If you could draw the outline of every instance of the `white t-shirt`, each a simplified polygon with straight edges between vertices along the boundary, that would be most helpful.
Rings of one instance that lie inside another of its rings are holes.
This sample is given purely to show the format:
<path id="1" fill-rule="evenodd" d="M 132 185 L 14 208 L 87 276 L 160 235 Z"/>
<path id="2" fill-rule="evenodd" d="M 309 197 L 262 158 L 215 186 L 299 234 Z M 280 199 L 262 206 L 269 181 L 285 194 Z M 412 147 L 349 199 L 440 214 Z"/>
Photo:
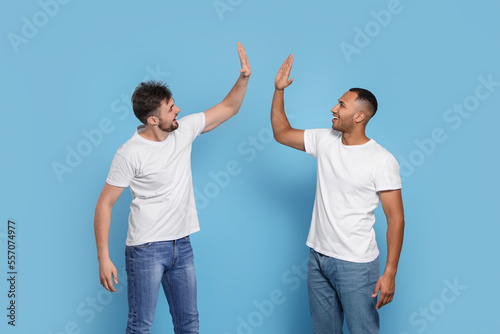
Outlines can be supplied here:
<path id="1" fill-rule="evenodd" d="M 317 158 L 317 183 L 316 194 L 310 230 L 306 244 L 318 252 L 328 256 L 347 261 L 360 263 L 374 261 L 379 254 L 373 227 L 375 220 L 374 212 L 380 201 L 378 191 L 400 189 L 401 185 L 398 163 L 391 153 L 378 144 L 372 139 L 361 145 L 343 145 L 342 140 L 342 133 L 332 129 L 313 129 L 304 131 L 304 139 L 305 149 L 307 153 Z"/>
<path id="2" fill-rule="evenodd" d="M 198 218 L 196 210 L 191 169 L 191 156 L 192 142 L 202 131 L 205 125 L 205 117 L 203 112 L 186 116 L 178 120 L 179 127 L 168 135 L 164 141 L 158 142 L 148 140 L 139 135 L 145 129 L 144 125 L 139 126 L 134 136 L 118 149 L 114 157 L 106 182 L 111 185 L 119 187 L 130 187 L 133 198 L 130 207 L 129 224 L 126 242 L 127 247 L 150 242 L 178 239 L 200 230 Z"/>

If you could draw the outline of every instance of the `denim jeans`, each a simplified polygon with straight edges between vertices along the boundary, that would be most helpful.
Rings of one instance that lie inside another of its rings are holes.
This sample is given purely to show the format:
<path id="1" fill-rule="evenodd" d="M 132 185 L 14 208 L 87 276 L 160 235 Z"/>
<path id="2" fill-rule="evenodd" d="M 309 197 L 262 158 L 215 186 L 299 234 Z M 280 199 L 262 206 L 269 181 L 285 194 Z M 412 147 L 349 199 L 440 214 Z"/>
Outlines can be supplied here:
<path id="1" fill-rule="evenodd" d="M 178 334 L 199 333 L 199 323 L 197 307 L 197 298 L 196 279 L 193 259 L 193 253 L 189 238 L 189 236 L 178 240 L 156 242 L 135 246 L 126 246 L 126 266 L 128 282 L 128 298 L 129 310 L 126 334 L 136 334 L 150 333 L 150 328 L 153 322 L 161 283 L 163 290 L 167 298 L 174 327 L 174 332 Z"/>
<path id="2" fill-rule="evenodd" d="M 323 255 L 315 251 L 311 247 L 308 266 L 308 294 L 314 334 L 343 334 L 342 328 L 345 317 L 350 334 L 364 334 L 379 333 L 379 315 L 376 309 L 377 297 L 372 298 L 373 291 L 379 278 L 379 258 L 367 263 L 357 263 L 345 261 Z"/>

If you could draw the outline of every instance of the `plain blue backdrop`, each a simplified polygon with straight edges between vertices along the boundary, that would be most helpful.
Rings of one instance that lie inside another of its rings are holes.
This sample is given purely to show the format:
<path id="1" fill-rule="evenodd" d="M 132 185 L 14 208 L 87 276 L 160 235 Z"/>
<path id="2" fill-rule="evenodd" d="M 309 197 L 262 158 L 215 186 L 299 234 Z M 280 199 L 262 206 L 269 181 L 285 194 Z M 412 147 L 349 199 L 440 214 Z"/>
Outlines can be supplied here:
<path id="1" fill-rule="evenodd" d="M 289 53 L 294 53 L 293 83 L 285 92 L 286 109 L 294 128 L 331 127 L 330 109 L 347 89 L 358 86 L 372 90 L 379 100 L 379 111 L 369 124 L 368 135 L 393 153 L 401 164 L 406 220 L 406 230 L 394 301 L 380 310 L 382 333 L 498 333 L 500 261 L 499 242 L 500 98 L 500 2 L 495 0 L 427 1 L 423 0 L 325 1 L 200 0 L 194 1 L 100 1 L 54 0 L 0 1 L 0 99 L 1 103 L 0 232 L 0 333 L 124 333 L 127 312 L 124 246 L 131 195 L 127 189 L 114 207 L 110 235 L 110 254 L 120 274 L 119 293 L 111 295 L 100 286 L 93 230 L 93 212 L 116 149 L 132 136 L 138 123 L 128 102 L 133 89 L 142 80 L 157 79 L 167 82 L 183 115 L 203 111 L 222 100 L 238 77 L 239 65 L 235 41 L 245 45 L 253 72 L 244 103 L 238 115 L 214 131 L 200 136 L 193 145 L 193 176 L 202 231 L 192 235 L 197 273 L 201 333 L 218 334 L 252 333 L 293 334 L 312 333 L 303 265 L 309 251 L 305 244 L 311 217 L 316 181 L 316 160 L 306 154 L 280 145 L 271 138 L 269 115 L 275 74 Z M 7 219 L 16 221 L 16 327 L 8 326 Z M 158 306 L 152 333 L 172 333 L 168 304 L 162 296 Z M 376 234 L 384 266 L 386 220 L 380 208 L 376 212 Z M 239 167 L 229 180 L 220 178 L 228 163 Z"/>

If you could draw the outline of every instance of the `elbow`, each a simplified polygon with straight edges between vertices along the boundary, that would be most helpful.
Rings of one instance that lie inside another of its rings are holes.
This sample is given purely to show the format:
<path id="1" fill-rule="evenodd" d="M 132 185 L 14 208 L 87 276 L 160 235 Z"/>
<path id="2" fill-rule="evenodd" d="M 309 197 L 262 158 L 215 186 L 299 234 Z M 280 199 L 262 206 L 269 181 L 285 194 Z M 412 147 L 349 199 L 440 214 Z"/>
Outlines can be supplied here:
<path id="1" fill-rule="evenodd" d="M 236 115 L 241 107 L 241 103 L 236 103 L 229 101 L 224 100 L 219 104 L 221 107 L 223 115 L 224 114 L 230 115 L 228 116 L 230 117 Z"/>
<path id="2" fill-rule="evenodd" d="M 287 139 L 291 129 L 293 129 L 291 127 L 281 126 L 279 127 L 273 126 L 273 134 L 274 138 L 277 142 L 281 144 L 285 144 L 287 141 Z"/>
<path id="3" fill-rule="evenodd" d="M 387 217 L 387 219 L 388 225 L 391 226 L 397 227 L 403 230 L 404 230 L 405 224 L 404 214 L 394 214 Z"/>
<path id="4" fill-rule="evenodd" d="M 282 133 L 281 133 L 274 131 L 273 134 L 274 138 L 278 143 L 283 144 L 284 144 L 284 141 Z"/>
<path id="5" fill-rule="evenodd" d="M 111 200 L 107 198 L 99 198 L 96 205 L 95 213 L 96 215 L 100 213 L 107 212 L 111 212 L 114 205 L 114 202 Z"/>

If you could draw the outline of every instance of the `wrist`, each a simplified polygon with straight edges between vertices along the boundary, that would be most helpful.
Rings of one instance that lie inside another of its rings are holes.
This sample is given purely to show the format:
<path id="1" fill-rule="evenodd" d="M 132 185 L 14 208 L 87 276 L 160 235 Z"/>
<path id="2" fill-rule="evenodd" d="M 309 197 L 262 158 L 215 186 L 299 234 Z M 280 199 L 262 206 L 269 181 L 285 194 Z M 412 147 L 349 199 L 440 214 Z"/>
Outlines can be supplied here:
<path id="1" fill-rule="evenodd" d="M 395 277 L 397 272 L 397 268 L 391 267 L 386 267 L 384 271 L 384 275 L 392 275 L 390 276 Z"/>
<path id="2" fill-rule="evenodd" d="M 104 262 L 110 260 L 109 254 L 102 254 L 101 256 L 99 253 L 97 257 L 99 262 Z"/>

